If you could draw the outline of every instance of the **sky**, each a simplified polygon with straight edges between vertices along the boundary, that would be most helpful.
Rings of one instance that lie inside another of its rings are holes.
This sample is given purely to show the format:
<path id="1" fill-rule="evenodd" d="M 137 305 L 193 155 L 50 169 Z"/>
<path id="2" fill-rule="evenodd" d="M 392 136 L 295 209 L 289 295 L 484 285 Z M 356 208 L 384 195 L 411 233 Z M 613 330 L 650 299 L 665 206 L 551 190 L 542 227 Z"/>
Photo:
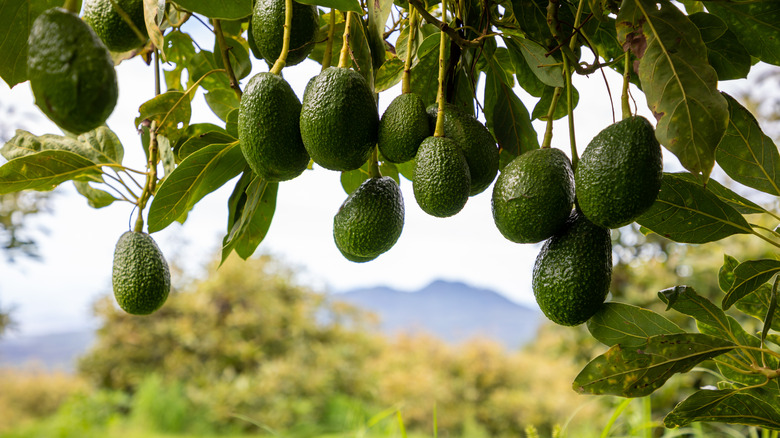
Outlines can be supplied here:
<path id="1" fill-rule="evenodd" d="M 322 291 L 334 292 L 382 285 L 404 290 L 416 290 L 437 279 L 461 281 L 477 287 L 490 288 L 521 304 L 536 307 L 531 289 L 531 270 L 540 245 L 514 244 L 502 237 L 493 223 L 490 202 L 492 187 L 471 199 L 457 216 L 441 219 L 426 215 L 415 202 L 410 181 L 401 178 L 406 212 L 404 231 L 395 247 L 372 262 L 357 264 L 343 258 L 334 244 L 332 234 L 333 216 L 347 195 L 340 186 L 339 173 L 316 167 L 292 181 L 280 183 L 276 211 L 268 234 L 256 254 L 272 254 L 299 271 L 300 281 Z M 91 209 L 69 182 L 54 191 L 51 213 L 33 218 L 31 228 L 46 230 L 36 233 L 41 261 L 20 259 L 15 263 L 0 262 L 0 306 L 13 308 L 18 330 L 11 336 L 32 335 L 95 326 L 90 307 L 97 297 L 111 293 L 111 275 L 114 245 L 121 234 L 128 230 L 132 206 L 121 202 L 100 210 Z M 226 230 L 227 201 L 235 181 L 230 182 L 198 203 L 183 225 L 176 223 L 153 235 L 165 255 L 184 267 L 189 276 L 203 276 L 203 266 L 215 258 Z M 133 122 L 142 103 L 153 97 L 153 69 L 136 58 L 118 65 L 119 101 L 107 124 L 117 134 L 125 148 L 125 164 L 138 169 L 144 168 L 143 151 Z M 612 122 L 612 105 L 620 118 L 621 76 L 605 68 L 613 102 L 607 97 L 605 79 L 597 72 L 588 78 L 575 75 L 574 84 L 580 94 L 580 102 L 574 113 L 577 142 L 580 154 L 592 137 Z M 35 115 L 23 121 L 24 128 L 37 135 L 61 132 L 35 107 L 28 82 L 10 89 L 0 81 L 0 103 L 14 106 L 18 112 Z M 283 72 L 300 99 L 308 79 L 319 72 L 320 65 L 308 60 Z M 199 92 L 193 102 L 192 123 L 217 121 Z M 553 145 L 569 153 L 567 119 L 555 121 Z M 380 114 L 400 91 L 400 85 L 380 95 Z M 652 120 L 641 93 L 634 93 L 639 114 Z M 537 100 L 515 86 L 515 90 L 530 111 Z M 670 153 L 664 150 L 666 170 L 679 167 Z M 269 69 L 263 62 L 254 61 L 252 74 Z M 197 41 L 211 35 L 191 27 Z M 536 120 L 534 126 L 542 139 L 545 124 Z M 214 47 L 209 41 L 202 47 Z M 241 81 L 243 87 L 251 75 Z"/>

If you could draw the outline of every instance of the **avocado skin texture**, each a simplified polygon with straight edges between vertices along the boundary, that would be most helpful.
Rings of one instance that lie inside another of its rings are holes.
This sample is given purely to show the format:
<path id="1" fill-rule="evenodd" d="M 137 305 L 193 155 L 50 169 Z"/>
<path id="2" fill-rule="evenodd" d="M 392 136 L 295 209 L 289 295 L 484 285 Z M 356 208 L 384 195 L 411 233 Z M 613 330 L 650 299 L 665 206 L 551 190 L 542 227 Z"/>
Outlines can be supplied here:
<path id="1" fill-rule="evenodd" d="M 470 196 L 476 195 L 487 189 L 496 177 L 499 167 L 499 150 L 492 135 L 485 126 L 470 114 L 463 111 L 454 104 L 444 104 L 444 136 L 453 139 L 461 148 L 468 164 L 471 178 Z M 428 107 L 430 130 L 434 132 L 438 110 L 437 105 L 433 104 Z"/>
<path id="2" fill-rule="evenodd" d="M 314 162 L 327 169 L 342 171 L 347 171 L 359 168 L 366 162 L 373 148 L 376 144 L 379 118 L 374 97 L 364 78 L 358 72 L 345 68 L 329 67 L 307 84 L 302 105 L 300 120 L 300 129 L 303 143 Z"/>
<path id="3" fill-rule="evenodd" d="M 593 222 L 606 228 L 616 228 L 629 224 L 652 206 L 659 192 L 663 173 L 661 147 L 655 136 L 653 126 L 642 116 L 634 116 L 608 126 L 593 138 L 586 148 L 581 157 L 575 173 L 575 182 L 577 199 L 582 212 Z"/>
<path id="4" fill-rule="evenodd" d="M 418 94 L 406 93 L 398 96 L 392 101 L 383 114 L 379 124 L 378 133 L 378 144 L 379 150 L 388 161 L 395 163 L 403 163 L 412 159 L 416 154 L 417 150 L 424 139 L 431 135 L 424 103 Z"/>
<path id="5" fill-rule="evenodd" d="M 575 195 L 573 175 L 569 159 L 560 149 L 546 148 L 529 151 L 517 157 L 504 167 L 494 186 L 492 196 L 492 212 L 495 224 L 504 237 L 516 243 L 535 243 L 549 238 L 564 225 L 571 213 Z"/>
<path id="6" fill-rule="evenodd" d="M 346 199 L 334 217 L 333 235 L 336 245 L 341 252 L 348 260 L 360 263 L 372 260 L 390 249 L 397 241 L 401 234 L 404 223 L 404 205 L 400 187 L 391 177 L 379 177 L 366 180 L 354 191 Z"/>
<path id="7" fill-rule="evenodd" d="M 575 326 L 585 322 L 601 308 L 609 290 L 612 270 L 612 249 L 609 229 L 598 226 L 589 221 L 581 213 L 574 211 L 560 232 L 546 241 L 537 257 L 533 271 L 532 286 L 537 303 L 548 319 L 560 325 Z"/>
<path id="8" fill-rule="evenodd" d="M 430 215 L 437 217 L 448 217 L 456 214 L 464 207 L 469 197 L 470 181 L 469 168 L 461 149 L 455 141 L 449 138 L 430 136 L 423 141 L 416 156 L 414 171 L 413 190 L 417 202 L 421 209 Z"/>
<path id="9" fill-rule="evenodd" d="M 247 85 L 241 98 L 238 119 L 238 132 L 241 149 L 247 162 L 256 174 L 268 181 L 283 181 L 295 178 L 305 170 L 309 162 L 309 157 L 301 139 L 299 124 L 301 104 L 291 87 L 281 76 L 266 72 L 261 72 L 254 76 Z"/>
<path id="10" fill-rule="evenodd" d="M 28 40 L 27 70 L 36 104 L 59 127 L 74 134 L 80 134 L 91 130 L 103 124 L 114 109 L 118 95 L 117 79 L 110 53 L 92 29 L 76 15 L 61 8 L 52 8 L 38 16 L 32 26 Z"/>
<path id="11" fill-rule="evenodd" d="M 119 306 L 128 313 L 136 315 L 144 315 L 149 314 L 160 308 L 167 299 L 170 289 L 170 274 L 168 265 L 164 258 L 162 253 L 150 235 L 140 232 L 128 231 L 121 235 L 116 245 L 114 256 L 112 279 L 114 294 Z"/>
<path id="12" fill-rule="evenodd" d="M 252 35 L 257 51 L 269 64 L 273 64 L 280 55 L 282 50 L 285 19 L 285 0 L 256 0 L 251 19 Z M 293 1 L 293 16 L 289 50 L 286 61 L 286 66 L 293 66 L 305 60 L 314 47 L 314 42 L 319 26 L 319 22 L 317 8 L 313 5 L 306 5 Z"/>
<path id="13" fill-rule="evenodd" d="M 141 40 L 113 6 L 111 0 L 84 0 L 83 20 L 91 26 L 109 50 L 116 52 L 125 52 L 136 48 L 145 43 L 147 38 Z M 115 0 L 118 6 L 130 16 L 132 23 L 145 35 L 147 31 L 144 18 L 143 0 Z"/>

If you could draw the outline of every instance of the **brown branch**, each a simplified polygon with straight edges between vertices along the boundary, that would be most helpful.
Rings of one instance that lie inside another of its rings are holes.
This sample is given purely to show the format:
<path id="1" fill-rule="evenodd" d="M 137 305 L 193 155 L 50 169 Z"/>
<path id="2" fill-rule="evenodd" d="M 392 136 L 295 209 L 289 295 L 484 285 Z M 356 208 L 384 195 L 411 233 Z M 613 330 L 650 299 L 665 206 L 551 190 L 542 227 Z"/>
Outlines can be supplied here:
<path id="1" fill-rule="evenodd" d="M 213 19 L 214 31 L 221 54 L 224 67 L 228 74 L 231 88 L 235 91 L 239 99 L 242 97 L 242 92 L 238 81 L 236 77 L 229 59 L 229 51 L 232 49 L 228 47 L 221 27 L 221 23 L 219 19 Z"/>

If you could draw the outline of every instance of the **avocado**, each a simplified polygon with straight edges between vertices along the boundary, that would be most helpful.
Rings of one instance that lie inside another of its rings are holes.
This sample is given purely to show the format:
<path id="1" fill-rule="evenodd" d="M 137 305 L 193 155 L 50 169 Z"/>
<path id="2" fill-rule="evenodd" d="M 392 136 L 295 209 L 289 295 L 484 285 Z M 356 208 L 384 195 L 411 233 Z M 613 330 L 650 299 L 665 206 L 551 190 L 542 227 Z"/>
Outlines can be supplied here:
<path id="1" fill-rule="evenodd" d="M 468 199 L 471 185 L 468 165 L 461 149 L 455 141 L 449 138 L 432 136 L 425 139 L 420 146 L 416 156 L 413 177 L 413 191 L 417 202 L 421 209 L 432 216 L 441 217 L 448 217 L 456 214 L 464 207 Z"/>
<path id="2" fill-rule="evenodd" d="M 444 136 L 453 139 L 461 148 L 468 164 L 471 178 L 471 185 L 469 195 L 473 196 L 482 192 L 487 189 L 496 177 L 499 167 L 499 150 L 493 137 L 484 125 L 471 115 L 465 112 L 455 105 L 451 104 L 444 104 Z M 438 106 L 434 104 L 428 107 L 429 122 L 431 126 L 431 133 L 435 129 Z"/>
<path id="3" fill-rule="evenodd" d="M 373 148 L 376 144 L 379 118 L 373 94 L 364 78 L 356 71 L 345 68 L 329 67 L 323 71 L 308 84 L 305 91 L 301 109 L 300 126 L 301 136 L 305 147 L 314 162 L 327 169 L 345 171 L 358 169 L 366 162 Z"/>
<path id="4" fill-rule="evenodd" d="M 336 246 L 348 260 L 355 262 L 364 262 L 372 260 L 390 249 L 397 241 L 401 234 L 404 223 L 404 205 L 400 188 L 396 182 L 390 177 L 374 177 L 365 181 L 348 196 L 334 217 L 333 233 Z"/>
<path id="5" fill-rule="evenodd" d="M 281 76 L 266 72 L 261 72 L 252 77 L 245 89 L 240 102 L 238 118 L 238 133 L 241 149 L 247 162 L 255 173 L 267 181 L 275 182 L 293 179 L 305 170 L 309 162 L 309 157 L 301 139 L 299 124 L 301 104 L 291 87 Z"/>
<path id="6" fill-rule="evenodd" d="M 569 159 L 561 150 L 553 148 L 546 148 L 529 151 L 515 158 L 505 166 L 495 183 L 492 195 L 492 212 L 495 224 L 504 237 L 516 243 L 535 243 L 549 238 L 564 225 L 571 213 L 575 194 L 572 168 Z"/>
<path id="7" fill-rule="evenodd" d="M 148 38 L 140 39 L 129 24 L 125 20 L 112 3 L 114 3 L 129 16 L 133 24 L 143 35 L 147 34 L 144 16 L 143 0 L 84 0 L 83 20 L 90 25 L 109 50 L 116 52 L 125 52 L 137 48 L 146 42 Z"/>
<path id="8" fill-rule="evenodd" d="M 429 125 L 424 103 L 418 94 L 406 93 L 398 96 L 392 101 L 383 114 L 379 124 L 378 133 L 378 149 L 388 161 L 395 163 L 403 163 L 413 159 L 419 147 L 423 140 L 432 134 Z"/>
<path id="9" fill-rule="evenodd" d="M 579 212 L 575 210 L 559 232 L 546 241 L 536 259 L 532 277 L 532 286 L 537 303 L 549 320 L 561 325 L 574 326 L 585 322 L 601 308 L 609 290 L 612 270 L 612 254 L 610 230 L 594 224 Z"/>
<path id="10" fill-rule="evenodd" d="M 119 306 L 128 313 L 136 315 L 144 315 L 149 314 L 160 308 L 167 299 L 170 289 L 170 274 L 168 265 L 155 241 L 146 233 L 129 231 L 122 234 L 116 245 L 114 256 L 112 279 L 114 294 Z"/>
<path id="11" fill-rule="evenodd" d="M 659 192 L 663 173 L 661 147 L 655 136 L 653 126 L 642 116 L 634 116 L 608 126 L 593 138 L 586 148 L 581 157 L 575 173 L 576 196 L 582 212 L 594 223 L 607 228 L 616 228 L 629 224 L 652 206 Z"/>
<path id="12" fill-rule="evenodd" d="M 258 53 L 271 65 L 276 61 L 282 51 L 285 20 L 285 0 L 257 0 L 254 7 L 251 21 L 252 37 Z M 304 4 L 293 1 L 293 10 L 292 25 L 288 55 L 286 61 L 286 66 L 292 66 L 304 61 L 315 46 L 315 38 L 319 28 L 318 12 L 316 6 Z"/>
<path id="13" fill-rule="evenodd" d="M 113 110 L 118 98 L 117 78 L 109 51 L 91 28 L 76 15 L 62 8 L 52 8 L 39 15 L 33 23 L 28 40 L 27 70 L 36 105 L 55 123 L 64 130 L 77 135 L 96 128 L 104 123 Z"/>

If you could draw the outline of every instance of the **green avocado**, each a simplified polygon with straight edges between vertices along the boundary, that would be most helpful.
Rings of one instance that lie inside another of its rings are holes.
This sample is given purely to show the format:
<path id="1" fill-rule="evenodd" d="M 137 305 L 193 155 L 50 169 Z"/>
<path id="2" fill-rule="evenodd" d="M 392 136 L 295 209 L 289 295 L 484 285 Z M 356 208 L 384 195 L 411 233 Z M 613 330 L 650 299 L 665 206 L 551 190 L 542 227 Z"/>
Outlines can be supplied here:
<path id="1" fill-rule="evenodd" d="M 365 79 L 356 71 L 344 68 L 329 67 L 307 84 L 301 108 L 300 125 L 301 136 L 305 147 L 314 162 L 327 169 L 345 171 L 358 169 L 366 162 L 376 144 L 379 118 L 374 97 Z"/>
<path id="2" fill-rule="evenodd" d="M 535 243 L 547 239 L 562 227 L 571 213 L 574 200 L 574 185 L 571 164 L 568 158 L 561 150 L 553 148 L 545 148 L 529 151 L 515 158 L 505 166 L 495 183 L 492 195 L 492 211 L 495 224 L 504 237 L 516 243 Z"/>
<path id="3" fill-rule="evenodd" d="M 366 262 L 374 259 L 391 248 L 397 241 L 401 234 L 404 223 L 404 204 L 400 188 L 394 179 L 388 177 L 381 177 L 367 179 L 354 191 L 346 199 L 334 217 L 333 233 L 336 246 L 347 259 L 354 262 Z"/>
<path id="4" fill-rule="evenodd" d="M 258 53 L 271 65 L 276 61 L 282 51 L 285 19 L 285 0 L 256 0 L 251 20 L 252 38 Z M 314 47 L 316 35 L 319 29 L 319 20 L 316 6 L 303 4 L 293 1 L 293 14 L 289 50 L 286 61 L 286 66 L 293 66 L 305 60 Z"/>
<path id="5" fill-rule="evenodd" d="M 421 209 L 430 215 L 437 217 L 448 217 L 456 214 L 464 207 L 468 199 L 471 185 L 468 165 L 460 147 L 454 140 L 444 137 L 431 137 L 425 139 L 420 146 L 416 155 L 413 179 L 413 191 L 417 202 Z"/>
<path id="6" fill-rule="evenodd" d="M 309 157 L 301 139 L 299 124 L 301 104 L 291 87 L 281 76 L 266 72 L 261 72 L 254 76 L 247 85 L 241 98 L 238 117 L 238 133 L 241 149 L 247 162 L 256 174 L 268 181 L 283 181 L 295 178 L 305 170 L 309 162 Z"/>
<path id="7" fill-rule="evenodd" d="M 561 231 L 546 241 L 537 257 L 533 270 L 532 286 L 537 303 L 549 320 L 561 325 L 574 326 L 585 322 L 601 308 L 609 290 L 612 268 L 612 253 L 610 231 L 591 222 L 580 213 L 574 210 Z"/>
<path id="8" fill-rule="evenodd" d="M 395 163 L 403 163 L 412 159 L 416 154 L 417 150 L 424 139 L 430 136 L 432 132 L 429 128 L 428 119 L 424 103 L 418 94 L 406 93 L 398 96 L 392 101 L 383 114 L 379 124 L 378 135 L 378 149 L 388 161 Z"/>
<path id="9" fill-rule="evenodd" d="M 463 111 L 454 104 L 444 104 L 444 136 L 453 139 L 461 148 L 468 164 L 471 178 L 471 185 L 469 195 L 473 196 L 482 192 L 487 189 L 496 177 L 499 167 L 499 150 L 492 135 L 485 126 L 470 114 Z M 431 126 L 430 131 L 434 131 L 438 109 L 437 105 L 433 104 L 428 107 L 429 122 Z"/>
<path id="10" fill-rule="evenodd" d="M 607 228 L 616 228 L 629 224 L 652 206 L 659 192 L 663 173 L 661 147 L 655 136 L 653 126 L 642 116 L 634 116 L 608 126 L 593 138 L 586 148 L 581 157 L 575 173 L 576 196 L 581 210 L 592 222 Z"/>
<path id="11" fill-rule="evenodd" d="M 167 299 L 170 289 L 170 274 L 168 265 L 162 253 L 150 235 L 144 233 L 128 231 L 122 234 L 116 245 L 113 264 L 112 282 L 115 297 L 120 307 L 128 313 L 136 315 L 144 315 L 149 314 L 160 308 Z"/>
<path id="12" fill-rule="evenodd" d="M 104 123 L 113 110 L 118 98 L 117 79 L 110 53 L 92 29 L 76 15 L 62 8 L 52 8 L 37 17 L 32 26 L 28 40 L 27 71 L 36 104 L 44 114 L 61 128 L 74 134 L 80 134 L 96 128 Z"/>
<path id="13" fill-rule="evenodd" d="M 147 41 L 147 37 L 140 39 L 136 33 L 112 3 L 112 0 L 84 0 L 83 20 L 91 26 L 109 50 L 116 52 L 125 52 L 137 48 Z M 143 0 L 113 0 L 117 7 L 127 14 L 133 24 L 143 35 L 147 34 L 144 16 Z"/>

